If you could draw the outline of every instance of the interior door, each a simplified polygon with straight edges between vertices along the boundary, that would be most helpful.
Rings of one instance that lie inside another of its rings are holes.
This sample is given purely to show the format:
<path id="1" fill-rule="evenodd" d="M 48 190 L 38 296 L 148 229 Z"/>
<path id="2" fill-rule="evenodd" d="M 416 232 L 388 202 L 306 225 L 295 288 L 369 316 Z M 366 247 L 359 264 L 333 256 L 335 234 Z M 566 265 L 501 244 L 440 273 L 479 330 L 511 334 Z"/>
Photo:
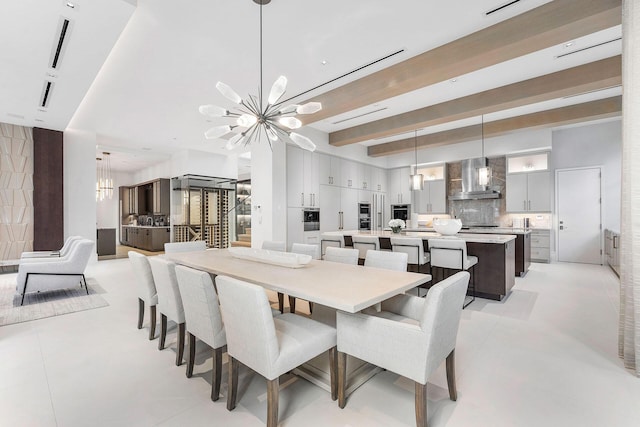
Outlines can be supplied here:
<path id="1" fill-rule="evenodd" d="M 601 173 L 600 168 L 590 168 L 588 169 L 568 170 L 558 171 L 556 184 L 558 205 L 558 260 L 562 262 L 570 262 L 596 264 L 602 264 L 601 247 Z"/>

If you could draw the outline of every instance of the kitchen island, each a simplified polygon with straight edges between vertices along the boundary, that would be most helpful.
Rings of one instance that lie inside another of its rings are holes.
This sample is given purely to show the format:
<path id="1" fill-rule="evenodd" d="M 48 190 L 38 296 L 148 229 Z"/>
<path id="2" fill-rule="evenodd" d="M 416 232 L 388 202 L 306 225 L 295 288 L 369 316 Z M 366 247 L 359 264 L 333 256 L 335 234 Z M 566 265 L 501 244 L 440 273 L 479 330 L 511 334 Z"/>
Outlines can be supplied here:
<path id="1" fill-rule="evenodd" d="M 476 280 L 476 296 L 496 300 L 500 300 L 508 295 L 515 282 L 516 269 L 515 250 L 517 234 L 459 233 L 454 236 L 445 236 L 432 231 L 404 231 L 398 235 L 388 231 L 367 231 L 349 230 L 324 233 L 328 235 L 338 235 L 349 236 L 358 235 L 377 236 L 385 238 L 394 237 L 410 237 L 423 239 L 425 251 L 429 251 L 427 241 L 432 238 L 455 238 L 464 240 L 467 244 L 468 255 L 478 256 L 478 263 L 475 268 Z"/>

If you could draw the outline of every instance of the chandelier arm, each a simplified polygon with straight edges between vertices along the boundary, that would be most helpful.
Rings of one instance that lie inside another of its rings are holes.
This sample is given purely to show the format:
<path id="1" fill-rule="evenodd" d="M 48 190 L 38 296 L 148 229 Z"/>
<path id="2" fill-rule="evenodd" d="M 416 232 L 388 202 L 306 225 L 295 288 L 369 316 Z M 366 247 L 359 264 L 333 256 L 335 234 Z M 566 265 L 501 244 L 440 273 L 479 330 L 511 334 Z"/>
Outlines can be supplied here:
<path id="1" fill-rule="evenodd" d="M 249 96 L 248 100 L 253 107 L 253 115 L 257 117 L 255 118 L 259 118 L 261 115 L 261 110 L 259 105 L 258 104 L 258 100 L 253 96 Z"/>
<path id="2" fill-rule="evenodd" d="M 259 14 L 260 24 L 259 28 L 260 30 L 260 78 L 259 99 L 259 104 L 260 108 L 258 110 L 262 111 L 263 99 L 263 40 L 263 5 L 261 1 L 260 6 L 260 16 Z"/>
<path id="3" fill-rule="evenodd" d="M 245 144 L 245 146 L 254 140 L 255 135 L 257 130 L 258 130 L 258 123 L 255 123 L 246 131 L 248 134 Z"/>

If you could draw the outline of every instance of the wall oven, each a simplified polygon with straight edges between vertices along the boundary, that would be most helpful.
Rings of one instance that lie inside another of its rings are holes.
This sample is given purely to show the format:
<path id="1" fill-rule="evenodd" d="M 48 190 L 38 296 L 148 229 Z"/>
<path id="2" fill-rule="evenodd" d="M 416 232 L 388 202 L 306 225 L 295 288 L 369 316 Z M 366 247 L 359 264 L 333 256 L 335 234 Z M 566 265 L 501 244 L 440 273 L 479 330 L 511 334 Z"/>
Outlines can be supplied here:
<path id="1" fill-rule="evenodd" d="M 370 231 L 371 229 L 371 203 L 358 203 L 359 221 L 359 230 L 363 230 Z"/>
<path id="2" fill-rule="evenodd" d="M 320 229 L 319 209 L 315 208 L 305 208 L 303 211 L 303 217 L 304 231 L 316 231 Z"/>
<path id="3" fill-rule="evenodd" d="M 391 208 L 391 213 L 392 219 L 400 219 L 406 222 L 408 221 L 410 210 L 410 205 L 392 205 Z"/>

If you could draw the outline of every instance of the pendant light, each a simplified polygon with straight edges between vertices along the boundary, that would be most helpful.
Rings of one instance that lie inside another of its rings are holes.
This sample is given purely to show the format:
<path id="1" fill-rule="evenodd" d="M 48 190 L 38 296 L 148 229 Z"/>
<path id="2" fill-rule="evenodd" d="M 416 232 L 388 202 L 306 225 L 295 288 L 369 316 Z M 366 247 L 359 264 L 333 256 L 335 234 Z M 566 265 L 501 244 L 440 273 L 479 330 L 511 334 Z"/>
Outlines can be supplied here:
<path id="1" fill-rule="evenodd" d="M 416 191 L 423 190 L 424 186 L 424 177 L 422 174 L 418 174 L 417 148 L 417 130 L 415 130 L 415 173 L 411 177 L 411 190 Z"/>
<path id="2" fill-rule="evenodd" d="M 486 166 L 478 168 L 478 185 L 486 187 L 491 185 L 491 180 L 492 172 L 490 167 Z M 482 158 L 485 159 L 484 148 L 484 117 L 482 114 L 481 129 Z"/>

